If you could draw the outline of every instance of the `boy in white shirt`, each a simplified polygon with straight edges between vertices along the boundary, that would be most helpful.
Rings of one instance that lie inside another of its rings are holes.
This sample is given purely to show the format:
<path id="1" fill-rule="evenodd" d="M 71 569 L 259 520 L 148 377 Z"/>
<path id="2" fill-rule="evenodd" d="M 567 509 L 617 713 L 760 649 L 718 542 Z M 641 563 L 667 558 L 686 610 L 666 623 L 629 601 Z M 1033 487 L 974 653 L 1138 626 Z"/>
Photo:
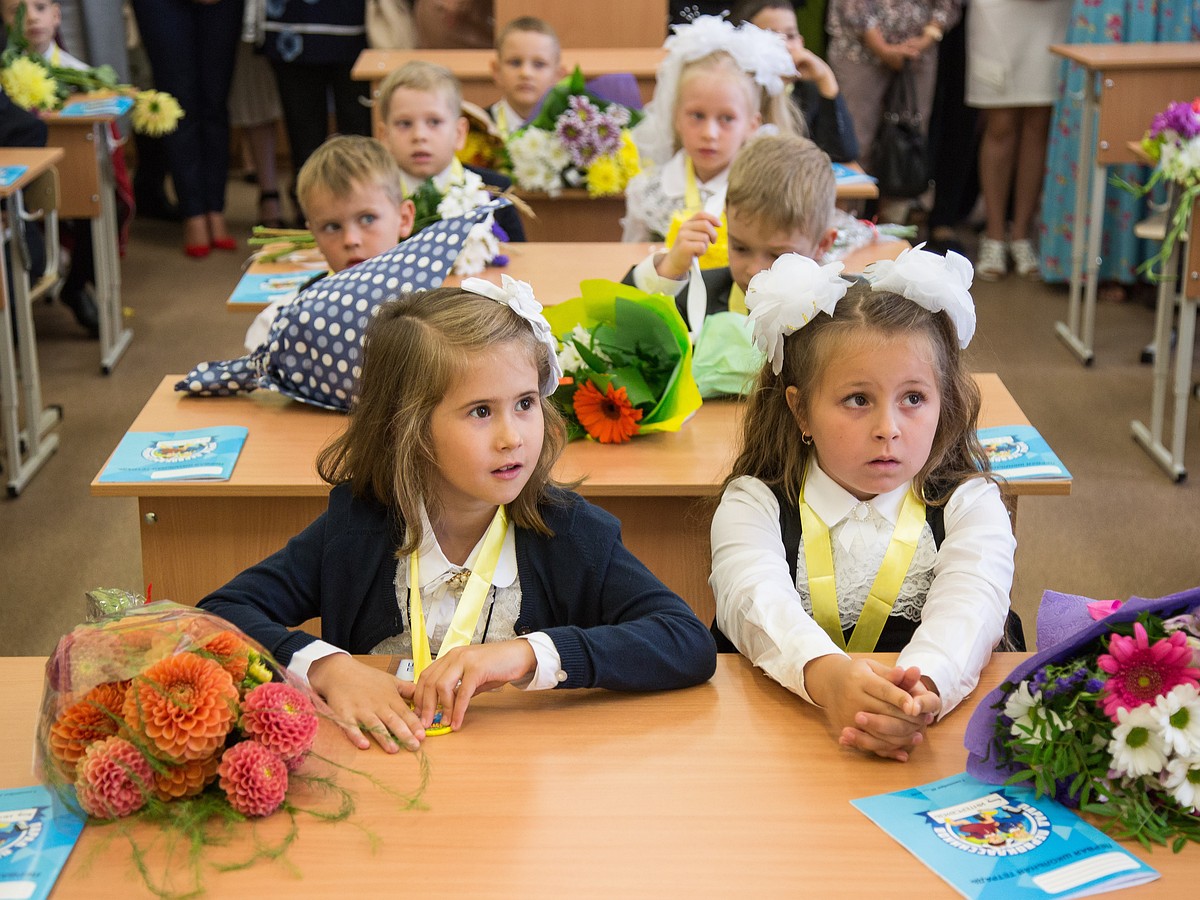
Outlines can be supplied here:
<path id="1" fill-rule="evenodd" d="M 496 43 L 496 57 L 491 64 L 493 78 L 502 95 L 500 100 L 487 109 L 501 136 L 507 139 L 511 133 L 534 117 L 544 96 L 564 75 L 558 38 L 552 27 L 540 18 L 523 16 L 508 23 L 499 33 Z"/>

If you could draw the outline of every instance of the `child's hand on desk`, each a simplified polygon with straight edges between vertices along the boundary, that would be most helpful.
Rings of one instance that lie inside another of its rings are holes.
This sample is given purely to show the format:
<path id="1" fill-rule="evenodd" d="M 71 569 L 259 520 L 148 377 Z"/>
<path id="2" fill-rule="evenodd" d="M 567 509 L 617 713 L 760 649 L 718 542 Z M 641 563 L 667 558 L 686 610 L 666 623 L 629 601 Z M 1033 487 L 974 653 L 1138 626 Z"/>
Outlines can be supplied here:
<path id="1" fill-rule="evenodd" d="M 370 744 L 363 731 L 370 734 L 383 749 L 390 753 L 398 752 L 400 742 L 409 750 L 417 750 L 425 736 L 420 720 L 409 707 L 400 689 L 403 684 L 391 674 L 358 661 L 348 655 L 339 653 L 321 658 L 312 663 L 308 673 L 309 683 L 332 709 L 348 739 L 360 749 L 368 749 Z"/>
<path id="2" fill-rule="evenodd" d="M 491 644 L 478 644 L 454 648 L 439 656 L 420 676 L 416 685 L 405 685 L 405 693 L 411 697 L 417 714 L 426 727 L 431 725 L 440 704 L 444 721 L 456 730 L 460 728 L 471 698 L 476 693 L 495 689 L 507 683 L 524 679 L 536 672 L 536 658 L 533 647 L 528 640 L 515 639 Z"/>
<path id="3" fill-rule="evenodd" d="M 687 275 L 693 260 L 703 255 L 717 240 L 717 230 L 721 223 L 720 217 L 701 210 L 681 225 L 671 248 L 655 259 L 655 269 L 660 276 L 676 280 L 682 279 Z"/>
<path id="4" fill-rule="evenodd" d="M 839 736 L 839 743 L 900 761 L 908 761 L 908 751 L 923 739 L 923 729 L 933 718 L 932 702 L 926 694 L 937 697 L 925 688 L 916 669 L 890 668 L 875 660 L 831 654 L 814 659 L 806 665 L 804 675 L 809 696 L 824 710 L 827 719 Z"/>

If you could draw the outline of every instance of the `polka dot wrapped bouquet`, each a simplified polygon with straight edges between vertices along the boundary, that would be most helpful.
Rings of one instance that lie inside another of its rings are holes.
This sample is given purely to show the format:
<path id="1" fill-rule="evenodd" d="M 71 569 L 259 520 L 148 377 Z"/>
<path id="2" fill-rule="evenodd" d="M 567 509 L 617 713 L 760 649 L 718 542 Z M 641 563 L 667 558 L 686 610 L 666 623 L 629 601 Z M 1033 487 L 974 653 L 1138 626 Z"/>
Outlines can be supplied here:
<path id="1" fill-rule="evenodd" d="M 301 402 L 336 411 L 348 411 L 359 375 L 363 333 L 378 306 L 403 294 L 438 288 L 449 274 L 471 228 L 510 202 L 499 198 L 460 215 L 433 224 L 384 253 L 313 283 L 277 314 L 266 341 L 255 352 L 235 360 L 202 362 L 175 386 L 177 391 L 203 396 L 227 396 L 263 388 L 274 390 Z"/>
<path id="2" fill-rule="evenodd" d="M 295 836 L 295 813 L 305 811 L 326 819 L 348 818 L 355 804 L 348 790 L 337 786 L 326 765 L 308 766 L 321 720 L 329 711 L 306 685 L 289 678 L 262 647 L 233 626 L 210 613 L 164 601 L 141 605 L 135 600 L 129 606 L 79 626 L 62 638 L 48 663 L 36 744 L 36 768 L 43 781 L 94 821 L 136 818 L 183 837 L 165 843 L 189 848 L 186 862 L 168 856 L 165 878 L 178 886 L 179 872 L 190 873 L 191 889 L 200 886 L 202 849 L 232 843 L 228 829 L 281 811 L 292 819 L 291 833 L 276 847 L 254 837 L 252 858 L 278 855 Z M 126 831 L 138 859 L 144 854 L 140 832 Z M 288 798 L 301 784 L 305 789 L 305 809 Z M 158 889 L 145 865 L 138 869 L 153 891 Z M 332 813 L 327 799 L 307 808 L 320 795 L 332 795 Z"/>

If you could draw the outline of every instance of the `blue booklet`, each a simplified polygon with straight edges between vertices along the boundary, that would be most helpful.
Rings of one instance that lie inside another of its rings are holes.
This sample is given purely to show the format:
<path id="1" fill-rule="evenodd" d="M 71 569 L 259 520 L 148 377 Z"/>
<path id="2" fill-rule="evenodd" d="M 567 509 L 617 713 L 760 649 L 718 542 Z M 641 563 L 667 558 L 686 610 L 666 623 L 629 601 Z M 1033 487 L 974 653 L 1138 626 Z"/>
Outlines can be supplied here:
<path id="1" fill-rule="evenodd" d="M 1160 874 L 1070 810 L 1048 797 L 1036 798 L 1032 787 L 990 785 L 964 773 L 909 789 L 855 800 L 851 803 L 966 898 L 995 898 L 1005 900 L 1081 897 L 1156 880 Z"/>
<path id="2" fill-rule="evenodd" d="M 0 166 L 0 186 L 6 187 L 14 184 L 28 169 L 28 165 L 9 165 L 7 166 Z"/>
<path id="3" fill-rule="evenodd" d="M 49 894 L 85 824 L 83 815 L 68 808 L 58 796 L 43 786 L 35 786 L 0 790 L 0 897 L 27 900 L 44 900 Z"/>
<path id="4" fill-rule="evenodd" d="M 993 472 L 1009 480 L 1040 478 L 1071 478 L 1070 473 L 1033 425 L 1015 425 L 978 429 L 978 437 L 988 457 Z"/>
<path id="5" fill-rule="evenodd" d="M 229 480 L 249 430 L 242 426 L 214 426 L 209 428 L 187 431 L 165 432 L 128 432 L 122 439 L 98 478 L 98 482 L 146 482 L 168 480 Z"/>
<path id="6" fill-rule="evenodd" d="M 59 110 L 59 114 L 65 116 L 120 116 L 132 109 L 135 101 L 132 97 L 120 95 L 97 98 L 83 98 L 69 101 Z"/>
<path id="7" fill-rule="evenodd" d="M 864 172 L 849 167 L 841 163 L 834 162 L 832 165 L 836 183 L 840 185 L 860 183 L 875 183 L 877 179 Z"/>
<path id="8" fill-rule="evenodd" d="M 278 301 L 286 301 L 292 299 L 299 293 L 300 289 L 316 276 L 320 272 L 311 268 L 275 274 L 243 274 L 229 298 L 229 304 L 244 304 L 255 307 L 262 307 Z"/>

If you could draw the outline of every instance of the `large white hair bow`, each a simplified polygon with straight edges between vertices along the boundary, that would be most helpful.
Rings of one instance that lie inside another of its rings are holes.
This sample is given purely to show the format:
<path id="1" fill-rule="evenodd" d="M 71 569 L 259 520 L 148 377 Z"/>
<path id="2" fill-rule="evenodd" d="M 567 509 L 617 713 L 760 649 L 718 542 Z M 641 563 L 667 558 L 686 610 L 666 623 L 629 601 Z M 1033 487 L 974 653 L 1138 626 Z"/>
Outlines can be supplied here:
<path id="1" fill-rule="evenodd" d="M 722 16 L 700 16 L 691 22 L 675 26 L 663 45 L 667 53 L 657 70 L 654 96 L 646 106 L 646 115 L 632 132 L 642 160 L 662 165 L 674 154 L 674 117 L 681 71 L 685 65 L 717 51 L 728 52 L 740 68 L 752 76 L 755 82 L 773 96 L 778 95 L 784 88 L 786 78 L 797 73 L 783 37 L 747 23 L 736 27 Z"/>
<path id="2" fill-rule="evenodd" d="M 794 253 L 781 255 L 770 268 L 755 275 L 749 282 L 745 300 L 752 321 L 755 342 L 767 356 L 776 375 L 781 372 L 783 364 L 784 338 L 801 328 L 821 312 L 832 315 L 837 303 L 846 293 L 850 283 L 839 276 L 844 267 L 841 261 L 822 266 L 811 258 Z"/>
<path id="3" fill-rule="evenodd" d="M 550 372 L 540 386 L 540 392 L 543 397 L 549 397 L 557 388 L 563 374 L 557 356 L 558 346 L 548 322 L 542 313 L 543 307 L 535 298 L 530 284 L 505 274 L 501 274 L 501 285 L 476 277 L 466 278 L 461 283 L 461 289 L 486 297 L 506 305 L 529 323 L 535 336 L 547 346 Z"/>
<path id="4" fill-rule="evenodd" d="M 934 313 L 945 312 L 955 326 L 960 348 L 967 348 L 976 328 L 976 312 L 970 289 L 973 278 L 973 265 L 963 256 L 952 251 L 943 256 L 924 250 L 924 243 L 902 251 L 895 260 L 882 260 L 869 265 L 863 270 L 874 291 L 890 291 L 901 295 Z"/>

